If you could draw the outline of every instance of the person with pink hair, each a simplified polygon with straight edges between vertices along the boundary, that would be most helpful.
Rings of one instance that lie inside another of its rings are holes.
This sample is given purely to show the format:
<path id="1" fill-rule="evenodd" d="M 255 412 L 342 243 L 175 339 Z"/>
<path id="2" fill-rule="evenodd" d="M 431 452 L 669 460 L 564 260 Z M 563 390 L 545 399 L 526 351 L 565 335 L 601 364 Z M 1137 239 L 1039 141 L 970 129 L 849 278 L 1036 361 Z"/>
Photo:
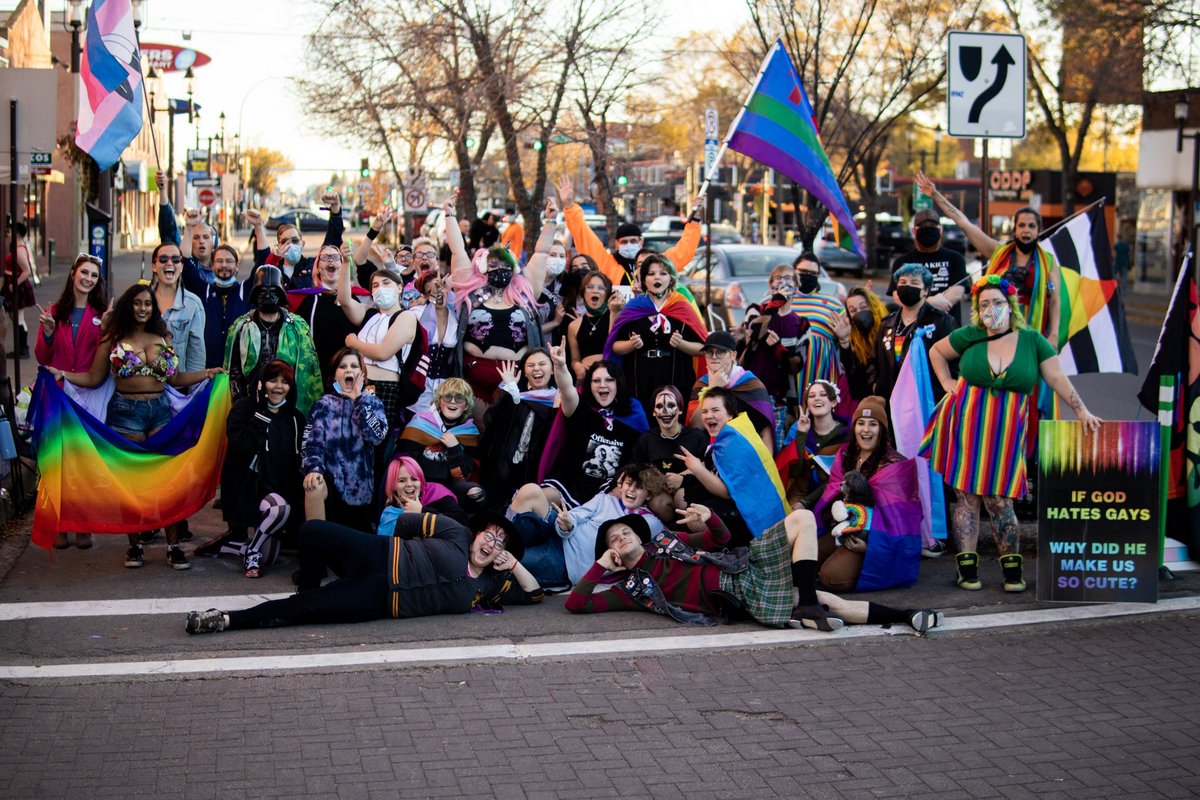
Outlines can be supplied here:
<path id="1" fill-rule="evenodd" d="M 543 341 L 536 301 L 543 288 L 546 272 L 546 257 L 552 244 L 555 231 L 555 209 L 552 201 L 547 204 L 546 219 L 533 255 L 522 270 L 510 250 L 501 246 L 479 249 L 472 256 L 468 254 L 455 218 L 454 200 L 450 199 L 443 206 L 446 223 L 445 237 L 451 253 L 450 283 L 459 320 L 458 346 L 461 353 L 462 373 L 476 395 L 475 418 L 480 419 L 493 399 L 500 381 L 500 368 L 503 362 L 520 360 L 528 349 L 541 346 Z"/>
<path id="2" fill-rule="evenodd" d="M 392 535 L 397 517 L 405 513 L 421 513 L 444 514 L 465 525 L 468 521 L 468 516 L 458 503 L 453 493 L 439 484 L 427 481 L 423 471 L 416 460 L 408 456 L 397 456 L 390 463 L 386 472 L 384 486 L 386 504 L 382 511 L 376 533 L 380 535 Z"/>

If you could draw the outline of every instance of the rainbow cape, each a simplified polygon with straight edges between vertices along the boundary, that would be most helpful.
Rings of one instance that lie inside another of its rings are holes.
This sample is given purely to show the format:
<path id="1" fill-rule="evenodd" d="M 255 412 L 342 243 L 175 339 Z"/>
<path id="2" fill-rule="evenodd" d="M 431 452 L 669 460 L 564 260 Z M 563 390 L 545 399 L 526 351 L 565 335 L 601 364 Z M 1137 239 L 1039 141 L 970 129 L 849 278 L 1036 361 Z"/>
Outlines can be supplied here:
<path id="1" fill-rule="evenodd" d="M 226 447 L 226 421 L 232 401 L 227 376 L 221 373 L 196 393 L 165 427 L 143 442 L 131 442 L 115 432 L 68 397 L 44 368 L 40 368 L 31 403 L 30 418 L 40 475 L 33 530 L 33 543 L 48 550 L 57 532 L 133 533 L 172 524 L 195 514 L 215 496 Z"/>
<path id="2" fill-rule="evenodd" d="M 668 297 L 661 309 L 656 308 L 651 298 L 646 294 L 637 295 L 627 303 L 610 326 L 610 332 L 603 351 L 603 357 L 620 366 L 623 358 L 613 353 L 613 344 L 622 338 L 627 338 L 628 334 L 622 334 L 623 329 L 636 320 L 661 314 L 673 321 L 691 328 L 698 336 L 702 343 L 707 337 L 707 331 L 694 306 L 677 291 L 673 291 Z"/>
<path id="3" fill-rule="evenodd" d="M 771 453 L 764 444 L 748 414 L 744 412 L 731 419 L 719 432 L 713 444 L 713 459 L 719 475 L 729 491 L 751 534 L 756 538 L 769 528 L 783 519 L 791 510 Z"/>
<path id="4" fill-rule="evenodd" d="M 868 479 L 875 501 L 867 552 L 855 587 L 855 591 L 871 591 L 894 587 L 910 586 L 917 581 L 920 565 L 922 510 L 918 497 L 919 478 L 916 460 L 910 458 L 881 467 Z M 836 456 L 825 491 L 813 511 L 822 535 L 826 534 L 823 523 L 825 509 L 840 496 L 840 488 L 843 481 L 843 447 Z"/>

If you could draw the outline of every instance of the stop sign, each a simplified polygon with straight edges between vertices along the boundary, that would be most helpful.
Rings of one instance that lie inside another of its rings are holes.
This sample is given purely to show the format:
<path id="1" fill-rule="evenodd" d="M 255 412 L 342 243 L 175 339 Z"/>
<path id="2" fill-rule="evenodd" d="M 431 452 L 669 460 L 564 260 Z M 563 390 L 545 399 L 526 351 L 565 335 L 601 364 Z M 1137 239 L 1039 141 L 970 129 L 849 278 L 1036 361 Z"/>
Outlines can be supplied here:
<path id="1" fill-rule="evenodd" d="M 198 193 L 198 200 L 201 205 L 206 206 L 211 206 L 215 203 L 216 197 L 216 192 L 211 188 L 201 188 Z"/>

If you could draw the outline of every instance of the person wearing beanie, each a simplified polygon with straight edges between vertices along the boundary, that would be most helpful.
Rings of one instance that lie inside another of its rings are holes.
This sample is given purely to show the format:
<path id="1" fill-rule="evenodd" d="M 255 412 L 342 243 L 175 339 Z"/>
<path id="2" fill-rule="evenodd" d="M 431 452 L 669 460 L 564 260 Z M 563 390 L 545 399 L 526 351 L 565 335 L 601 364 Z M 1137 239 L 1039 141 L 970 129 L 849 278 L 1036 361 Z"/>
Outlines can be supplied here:
<path id="1" fill-rule="evenodd" d="M 816 590 L 818 542 L 814 514 L 805 510 L 794 511 L 755 538 L 748 548 L 728 549 L 729 532 L 719 517 L 706 506 L 694 504 L 678 511 L 680 531 L 652 535 L 645 519 L 633 514 L 608 521 L 600 527 L 595 548 L 596 561 L 568 594 L 565 607 L 574 614 L 644 609 L 670 617 L 685 624 L 715 626 L 717 618 L 745 614 L 767 627 L 836 631 L 846 623 L 886 624 L 907 623 L 920 634 L 942 623 L 942 612 L 931 609 L 895 609 L 881 604 L 846 600 L 829 592 Z"/>
<path id="2" fill-rule="evenodd" d="M 822 585 L 831 591 L 864 591 L 911 584 L 916 581 L 921 555 L 921 524 L 922 518 L 916 462 L 901 455 L 889 445 L 889 422 L 884 398 L 870 395 L 859 403 L 852 417 L 849 440 L 837 452 L 823 494 L 813 509 L 819 531 L 820 577 Z M 836 501 L 853 502 L 846 474 L 858 472 L 870 485 L 876 529 L 884 532 L 866 538 L 864 548 L 843 540 L 840 544 L 830 532 L 834 522 L 833 507 Z"/>
<path id="3" fill-rule="evenodd" d="M 643 245 L 642 232 L 639 226 L 631 222 L 622 222 L 615 231 L 615 252 L 610 252 L 586 223 L 582 208 L 575 202 L 573 180 L 563 175 L 555 184 L 566 225 L 577 251 L 592 258 L 600 271 L 608 277 L 615 286 L 636 286 L 636 258 Z M 701 237 L 700 213 L 703 206 L 703 196 L 698 196 L 679 242 L 665 251 L 665 255 L 678 274 L 693 259 Z"/>

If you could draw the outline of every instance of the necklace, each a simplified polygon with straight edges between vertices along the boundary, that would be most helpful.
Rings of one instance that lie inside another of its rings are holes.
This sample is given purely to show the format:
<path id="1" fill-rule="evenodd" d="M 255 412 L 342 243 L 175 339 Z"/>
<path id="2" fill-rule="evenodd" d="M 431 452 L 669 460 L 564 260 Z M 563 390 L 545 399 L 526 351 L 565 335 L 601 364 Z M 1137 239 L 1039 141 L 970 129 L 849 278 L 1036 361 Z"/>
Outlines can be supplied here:
<path id="1" fill-rule="evenodd" d="M 590 313 L 584 317 L 585 321 L 589 324 L 590 328 L 589 333 L 594 335 L 597 332 L 601 319 L 603 319 L 603 314 L 595 315 Z"/>
<path id="2" fill-rule="evenodd" d="M 674 440 L 678 438 L 682 431 L 682 427 L 681 425 L 677 431 L 673 434 L 668 434 L 660 429 L 660 435 L 662 439 L 669 440 Z"/>

